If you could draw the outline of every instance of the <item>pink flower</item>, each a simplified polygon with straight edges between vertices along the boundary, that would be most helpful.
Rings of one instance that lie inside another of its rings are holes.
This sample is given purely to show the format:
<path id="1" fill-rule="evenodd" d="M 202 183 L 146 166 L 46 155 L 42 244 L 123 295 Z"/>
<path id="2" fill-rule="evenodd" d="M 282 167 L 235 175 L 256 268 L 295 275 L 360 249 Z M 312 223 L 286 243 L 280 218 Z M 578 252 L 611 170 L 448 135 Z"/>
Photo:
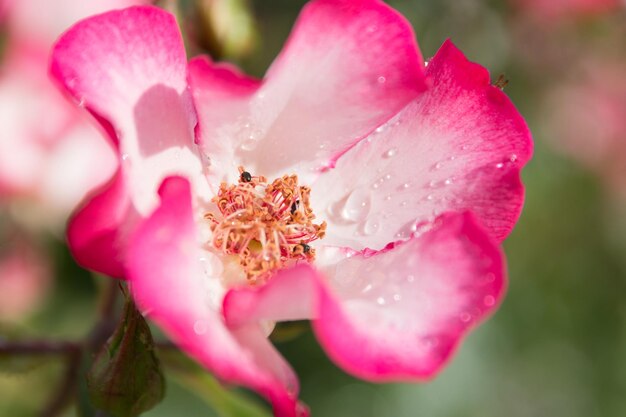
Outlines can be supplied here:
<path id="1" fill-rule="evenodd" d="M 605 13 L 618 10 L 622 5 L 622 0 L 515 0 L 519 7 L 525 10 L 536 17 L 543 20 L 548 20 L 558 18 L 576 17 L 594 15 Z"/>
<path id="2" fill-rule="evenodd" d="M 546 101 L 546 123 L 550 133 L 549 137 L 556 151 L 569 155 L 600 176 L 610 188 L 614 195 L 626 199 L 626 107 L 626 80 L 624 76 L 626 69 L 626 61 L 602 56 L 594 56 L 590 53 L 585 55 L 585 59 L 571 72 L 570 77 L 552 88 Z"/>
<path id="3" fill-rule="evenodd" d="M 73 106 L 68 103 L 50 81 L 47 74 L 49 50 L 54 40 L 63 30 L 80 18 L 116 7 L 136 4 L 140 1 L 97 1 L 65 0 L 52 2 L 45 0 L 5 0 L 0 3 L 0 14 L 7 29 L 7 43 L 5 55 L 0 67 L 0 118 L 3 128 L 0 138 L 0 195 L 5 198 L 27 198 L 45 210 L 45 217 L 54 224 L 56 219 L 63 222 L 87 191 L 102 183 L 112 174 L 115 167 L 115 157 L 110 145 L 101 139 L 101 133 Z"/>
<path id="4" fill-rule="evenodd" d="M 311 318 L 319 341 L 336 363 L 354 375 L 373 381 L 412 381 L 428 379 L 439 371 L 466 333 L 495 309 L 505 293 L 505 267 L 498 244 L 512 231 L 524 201 L 519 172 L 530 156 L 532 145 L 526 124 L 504 94 L 490 85 L 487 70 L 468 61 L 449 40 L 425 68 L 409 24 L 395 11 L 377 0 L 314 0 L 305 7 L 286 45 L 262 81 L 250 78 L 228 64 L 217 64 L 202 56 L 188 63 L 174 17 L 154 7 L 132 8 L 87 19 L 70 29 L 55 46 L 50 73 L 106 126 L 120 153 L 119 169 L 109 183 L 74 216 L 68 231 L 69 242 L 79 263 L 112 276 L 129 278 L 137 303 L 185 350 L 222 379 L 250 387 L 270 399 L 277 416 L 293 416 L 308 413 L 297 401 L 298 378 L 265 337 L 274 321 Z"/>
<path id="5" fill-rule="evenodd" d="M 33 245 L 27 241 L 20 239 L 15 239 L 12 244 L 0 246 L 0 323 L 19 319 L 37 309 L 49 289 L 51 281 L 49 262 L 45 255 Z"/>

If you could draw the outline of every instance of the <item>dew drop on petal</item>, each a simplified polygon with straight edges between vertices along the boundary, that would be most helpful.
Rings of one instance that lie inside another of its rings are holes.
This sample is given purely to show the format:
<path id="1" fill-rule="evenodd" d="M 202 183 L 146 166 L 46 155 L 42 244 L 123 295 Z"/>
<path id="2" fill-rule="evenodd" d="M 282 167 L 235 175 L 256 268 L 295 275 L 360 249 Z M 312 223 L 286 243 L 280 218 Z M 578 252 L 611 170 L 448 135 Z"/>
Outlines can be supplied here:
<path id="1" fill-rule="evenodd" d="M 384 297 L 380 296 L 376 299 L 376 303 L 381 306 L 385 305 L 386 303 L 386 301 Z"/>
<path id="2" fill-rule="evenodd" d="M 258 145 L 258 141 L 252 138 L 247 138 L 249 139 L 244 140 L 240 146 L 241 149 L 245 151 L 250 151 L 254 150 L 257 146 Z"/>
<path id="3" fill-rule="evenodd" d="M 379 84 L 384 84 L 386 81 L 386 77 L 382 76 L 379 76 L 377 80 Z"/>
<path id="4" fill-rule="evenodd" d="M 341 216 L 345 221 L 354 222 L 359 222 L 364 220 L 369 213 L 371 202 L 369 193 L 361 189 L 356 189 L 347 198 L 343 207 L 341 210 Z"/>
<path id="5" fill-rule="evenodd" d="M 483 301 L 485 306 L 489 307 L 494 305 L 495 303 L 495 298 L 493 297 L 494 296 L 489 295 L 485 296 Z"/>
<path id="6" fill-rule="evenodd" d="M 396 155 L 397 151 L 397 148 L 393 147 L 395 148 L 391 148 L 384 153 L 383 156 L 385 158 L 390 158 Z"/>
<path id="7" fill-rule="evenodd" d="M 196 334 L 201 335 L 205 334 L 207 330 L 207 323 L 203 320 L 196 320 L 193 326 L 193 329 Z"/>
<path id="8" fill-rule="evenodd" d="M 362 230 L 363 235 L 369 236 L 374 234 L 378 232 L 380 228 L 380 224 L 376 216 L 375 216 L 366 220 L 363 225 Z"/>
<path id="9" fill-rule="evenodd" d="M 465 323 L 469 322 L 471 320 L 471 316 L 469 313 L 465 312 L 464 312 L 459 315 L 460 320 Z"/>

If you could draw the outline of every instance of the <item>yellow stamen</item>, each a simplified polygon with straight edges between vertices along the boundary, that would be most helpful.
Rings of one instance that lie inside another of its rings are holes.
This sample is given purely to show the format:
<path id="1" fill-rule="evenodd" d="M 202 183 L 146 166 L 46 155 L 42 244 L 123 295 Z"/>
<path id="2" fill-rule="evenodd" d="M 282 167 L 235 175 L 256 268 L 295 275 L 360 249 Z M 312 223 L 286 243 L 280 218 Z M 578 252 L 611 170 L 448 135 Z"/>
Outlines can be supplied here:
<path id="1" fill-rule="evenodd" d="M 206 213 L 205 218 L 210 221 L 213 234 L 212 243 L 214 247 L 230 255 L 238 255 L 240 263 L 250 281 L 254 282 L 267 279 L 273 272 L 299 261 L 312 262 L 315 258 L 315 249 L 310 247 L 309 243 L 324 236 L 327 223 L 313 224 L 314 217 L 309 200 L 310 188 L 298 185 L 297 175 L 285 175 L 268 184 L 264 176 L 253 176 L 239 166 L 240 179 L 236 185 L 221 184 L 217 196 L 213 199 L 220 213 L 219 219 L 214 213 Z"/>

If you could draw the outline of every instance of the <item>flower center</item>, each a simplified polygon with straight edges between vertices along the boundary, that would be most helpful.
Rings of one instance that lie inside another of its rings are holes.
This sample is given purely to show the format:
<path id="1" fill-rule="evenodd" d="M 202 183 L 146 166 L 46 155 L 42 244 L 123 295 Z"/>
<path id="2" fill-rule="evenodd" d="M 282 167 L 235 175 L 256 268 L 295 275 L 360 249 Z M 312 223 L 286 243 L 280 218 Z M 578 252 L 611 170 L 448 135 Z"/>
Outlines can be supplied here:
<path id="1" fill-rule="evenodd" d="M 240 177 L 238 183 L 233 185 L 222 183 L 217 195 L 212 201 L 216 204 L 220 214 L 208 213 L 204 217 L 209 220 L 212 233 L 212 245 L 226 254 L 238 256 L 240 264 L 251 282 L 267 279 L 272 272 L 300 261 L 312 262 L 315 258 L 315 250 L 309 244 L 313 241 L 324 237 L 327 223 L 313 224 L 314 216 L 309 201 L 310 188 L 298 185 L 298 177 L 294 175 L 285 175 L 269 183 L 264 176 L 254 176 L 239 166 Z"/>

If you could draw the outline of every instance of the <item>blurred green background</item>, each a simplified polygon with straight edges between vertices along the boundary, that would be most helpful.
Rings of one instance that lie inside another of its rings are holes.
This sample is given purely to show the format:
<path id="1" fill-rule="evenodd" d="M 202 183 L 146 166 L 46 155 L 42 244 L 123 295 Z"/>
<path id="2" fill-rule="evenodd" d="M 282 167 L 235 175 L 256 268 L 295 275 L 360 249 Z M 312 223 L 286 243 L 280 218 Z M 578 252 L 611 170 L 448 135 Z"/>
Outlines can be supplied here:
<path id="1" fill-rule="evenodd" d="M 624 11 L 578 14 L 540 19 L 516 2 L 466 0 L 388 1 L 412 23 L 424 57 L 429 58 L 448 37 L 472 60 L 487 66 L 494 80 L 503 72 L 510 81 L 505 90 L 527 120 L 535 139 L 535 156 L 523 172 L 527 193 L 526 205 L 518 225 L 505 244 L 510 280 L 508 295 L 498 312 L 469 336 L 447 368 L 432 383 L 374 385 L 354 379 L 336 368 L 320 349 L 306 324 L 297 323 L 279 333 L 296 335 L 276 344 L 296 370 L 301 380 L 302 399 L 311 407 L 314 416 L 329 417 L 503 417 L 543 417 L 548 416 L 587 417 L 626 416 L 626 226 L 626 204 L 600 171 L 564 151 L 553 122 L 559 110 L 550 99 L 551 91 L 566 82 L 577 82 L 577 65 L 602 46 L 614 58 L 625 60 Z M 2 332 L 10 337 L 78 338 L 84 336 L 95 319 L 98 289 L 105 281 L 77 268 L 61 243 L 50 236 L 44 244 L 54 253 L 55 285 L 40 309 L 20 322 L 1 325 Z M 14 361 L 3 359 L 0 367 L 0 416 L 34 416 L 62 380 L 63 364 L 59 359 Z M 281 48 L 304 1 L 287 0 L 257 1 L 251 3 L 256 26 L 250 52 L 234 59 L 248 72 L 260 77 Z M 210 406 L 228 397 L 209 380 L 186 383 L 166 369 L 169 384 L 167 398 L 146 417 L 247 416 L 224 405 Z M 75 415 L 73 407 L 65 415 Z"/>

